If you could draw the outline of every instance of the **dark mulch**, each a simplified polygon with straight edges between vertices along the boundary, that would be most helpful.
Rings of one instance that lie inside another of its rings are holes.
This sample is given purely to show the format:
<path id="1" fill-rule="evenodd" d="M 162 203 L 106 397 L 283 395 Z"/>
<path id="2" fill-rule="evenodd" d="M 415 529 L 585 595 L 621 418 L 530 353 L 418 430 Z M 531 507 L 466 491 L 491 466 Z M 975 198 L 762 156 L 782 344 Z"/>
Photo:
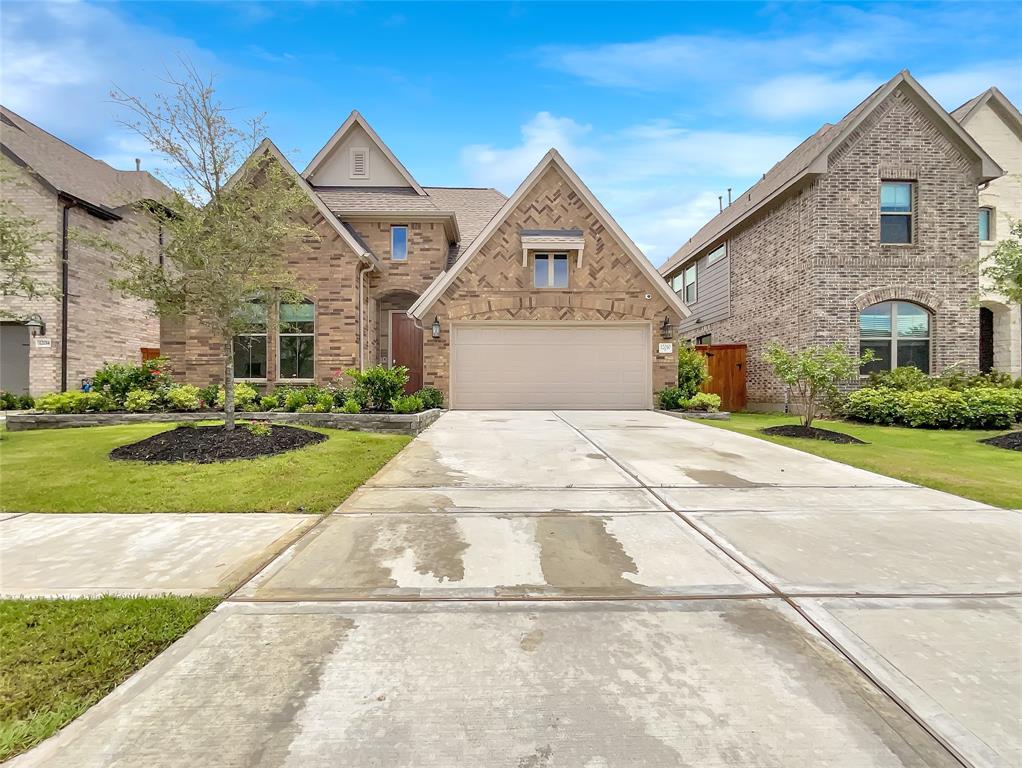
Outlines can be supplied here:
<path id="1" fill-rule="evenodd" d="M 779 425 L 761 429 L 766 434 L 778 436 L 817 439 L 842 444 L 867 444 L 866 442 L 847 434 L 814 427 L 807 428 L 801 425 Z"/>
<path id="2" fill-rule="evenodd" d="M 990 438 L 980 440 L 979 442 L 994 446 L 1000 448 L 1009 450 L 1022 451 L 1022 430 L 1009 433 Z"/>
<path id="3" fill-rule="evenodd" d="M 287 452 L 326 440 L 327 436 L 321 433 L 282 425 L 273 425 L 269 435 L 254 435 L 244 425 L 239 425 L 230 433 L 220 426 L 181 427 L 154 435 L 138 442 L 116 448 L 109 454 L 112 459 L 151 462 L 182 462 L 209 463 L 240 459 L 250 459 Z"/>

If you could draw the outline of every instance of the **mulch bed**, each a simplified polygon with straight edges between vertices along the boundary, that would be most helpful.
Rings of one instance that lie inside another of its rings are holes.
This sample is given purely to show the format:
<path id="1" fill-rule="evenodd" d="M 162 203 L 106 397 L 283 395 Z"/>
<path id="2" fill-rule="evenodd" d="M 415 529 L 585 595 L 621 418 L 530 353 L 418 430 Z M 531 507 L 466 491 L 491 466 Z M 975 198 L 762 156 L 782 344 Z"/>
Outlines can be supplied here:
<path id="1" fill-rule="evenodd" d="M 1022 451 L 1022 430 L 1009 433 L 990 438 L 979 440 L 978 442 L 1009 450 Z"/>
<path id="2" fill-rule="evenodd" d="M 867 444 L 866 442 L 847 434 L 814 427 L 807 428 L 801 425 L 779 425 L 761 429 L 766 434 L 778 436 L 817 439 L 842 444 Z"/>
<path id="3" fill-rule="evenodd" d="M 221 426 L 181 427 L 154 435 L 138 442 L 116 448 L 109 454 L 112 459 L 151 462 L 190 462 L 203 464 L 239 459 L 250 459 L 292 451 L 326 440 L 327 436 L 317 432 L 281 425 L 273 425 L 269 435 L 254 435 L 243 425 L 239 424 L 233 431 L 228 432 Z"/>

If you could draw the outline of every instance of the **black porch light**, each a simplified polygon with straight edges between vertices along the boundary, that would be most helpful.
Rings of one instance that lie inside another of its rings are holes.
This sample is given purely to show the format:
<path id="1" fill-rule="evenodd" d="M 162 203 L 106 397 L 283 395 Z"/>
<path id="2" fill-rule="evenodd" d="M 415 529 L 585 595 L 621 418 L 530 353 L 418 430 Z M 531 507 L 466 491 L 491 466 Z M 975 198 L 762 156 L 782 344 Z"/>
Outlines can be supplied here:
<path id="1" fill-rule="evenodd" d="M 673 338 L 673 326 L 671 323 L 669 316 L 665 316 L 662 324 L 660 328 L 662 339 L 669 340 Z"/>
<path id="2" fill-rule="evenodd" d="M 440 337 L 441 331 L 440 323 L 437 315 L 436 317 L 435 315 L 431 330 L 432 332 L 432 338 L 437 339 Z"/>

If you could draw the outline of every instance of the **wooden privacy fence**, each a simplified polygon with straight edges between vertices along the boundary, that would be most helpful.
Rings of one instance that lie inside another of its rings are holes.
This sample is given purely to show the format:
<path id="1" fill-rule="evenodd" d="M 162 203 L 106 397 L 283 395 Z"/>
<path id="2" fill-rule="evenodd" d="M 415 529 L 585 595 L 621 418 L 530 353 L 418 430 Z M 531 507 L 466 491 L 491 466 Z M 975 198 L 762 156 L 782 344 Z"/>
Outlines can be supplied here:
<path id="1" fill-rule="evenodd" d="M 696 345 L 695 349 L 706 357 L 711 379 L 703 384 L 702 391 L 718 394 L 721 398 L 721 411 L 741 411 L 746 407 L 747 401 L 746 378 L 746 362 L 747 346 L 743 344 L 718 344 L 716 345 Z"/>

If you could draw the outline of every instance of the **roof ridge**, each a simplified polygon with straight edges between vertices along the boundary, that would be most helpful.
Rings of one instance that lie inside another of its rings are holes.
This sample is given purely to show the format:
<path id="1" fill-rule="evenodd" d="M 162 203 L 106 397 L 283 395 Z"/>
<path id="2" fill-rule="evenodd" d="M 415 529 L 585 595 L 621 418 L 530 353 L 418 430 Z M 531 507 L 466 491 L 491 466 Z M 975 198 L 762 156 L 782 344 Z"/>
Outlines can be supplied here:
<path id="1" fill-rule="evenodd" d="M 130 172 L 115 168 L 109 164 L 90 155 L 83 150 L 73 145 L 25 117 L 5 106 L 0 105 L 0 109 L 17 119 L 25 122 L 39 131 L 85 158 L 95 163 L 99 164 L 112 171 L 117 172 Z M 19 126 L 15 126 L 24 133 L 24 129 Z"/>

